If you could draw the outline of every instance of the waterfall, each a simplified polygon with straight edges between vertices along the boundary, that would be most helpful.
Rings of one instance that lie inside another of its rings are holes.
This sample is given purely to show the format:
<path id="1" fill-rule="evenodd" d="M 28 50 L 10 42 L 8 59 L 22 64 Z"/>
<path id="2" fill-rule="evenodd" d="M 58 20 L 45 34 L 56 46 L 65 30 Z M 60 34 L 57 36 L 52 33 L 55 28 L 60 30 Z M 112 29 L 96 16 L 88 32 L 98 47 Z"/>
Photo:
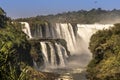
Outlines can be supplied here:
<path id="1" fill-rule="evenodd" d="M 44 42 L 40 42 L 41 48 L 42 48 L 42 52 L 44 56 L 43 57 L 45 65 L 46 65 L 49 63 L 48 60 L 49 62 L 48 57 L 47 53 L 48 53 L 47 49 L 47 45 L 46 44 L 48 43 Z"/>
<path id="2" fill-rule="evenodd" d="M 56 43 L 55 46 L 56 44 L 58 55 L 60 60 L 59 67 L 65 67 L 65 60 L 66 60 L 65 56 L 66 52 L 65 54 L 66 51 L 64 51 L 64 47 L 63 47 L 59 44 Z"/>
<path id="3" fill-rule="evenodd" d="M 54 67 L 52 66 L 56 67 L 57 65 L 57 59 L 56 58 L 54 45 L 52 45 L 49 41 L 49 44 L 48 44 L 51 50 L 50 49 L 51 56 L 51 60 L 50 58 L 51 62 L 51 66 Z"/>
<path id="4" fill-rule="evenodd" d="M 78 31 L 77 32 L 77 33 L 81 39 L 82 38 L 87 44 L 87 46 L 90 44 L 88 44 L 90 40 L 90 38 L 93 34 L 99 30 L 105 29 L 109 29 L 109 28 L 114 26 L 111 24 L 77 24 Z"/>
<path id="5" fill-rule="evenodd" d="M 65 47 L 60 44 L 56 42 L 53 43 L 49 41 L 42 41 L 40 42 L 41 50 L 43 55 L 44 63 L 44 67 L 47 68 L 45 69 L 50 68 L 65 67 L 66 60 L 68 57 L 67 50 L 64 48 Z"/>
<path id="6" fill-rule="evenodd" d="M 54 34 L 55 30 L 54 32 L 53 27 L 48 25 L 48 24 L 43 25 L 37 24 L 39 25 L 35 24 L 34 27 L 31 32 L 32 33 L 32 37 L 35 38 L 51 38 L 55 37 L 55 32 Z"/>
<path id="7" fill-rule="evenodd" d="M 79 59 L 74 58 L 80 62 L 81 61 L 85 63 L 85 66 L 91 60 L 92 56 L 92 55 L 88 48 L 91 36 L 96 32 L 99 30 L 106 29 L 108 29 L 114 25 L 110 24 L 78 24 L 75 26 L 73 26 L 69 23 L 56 23 L 56 24 L 51 26 L 47 24 L 43 25 L 37 24 L 39 25 L 31 26 L 35 28 L 31 31 L 30 30 L 29 24 L 26 22 L 22 22 L 20 23 L 25 25 L 22 28 L 22 29 L 29 37 L 30 38 L 46 39 L 42 41 L 38 41 L 40 42 L 41 50 L 43 56 L 44 62 L 44 67 L 47 68 L 52 68 L 65 67 L 67 62 L 68 57 L 68 51 L 66 49 L 67 47 L 71 54 L 72 55 L 77 55 L 76 57 L 79 56 L 81 57 L 80 61 L 79 60 Z M 67 45 L 65 46 L 55 41 L 55 39 L 64 39 L 67 43 Z M 34 60 L 35 67 L 37 65 Z M 82 56 L 85 55 L 84 59 L 81 56 Z M 39 68 L 39 67 L 40 66 L 36 67 Z M 73 29 L 75 28 L 76 30 Z M 82 58 L 83 60 L 81 60 Z M 81 62 L 80 64 L 82 64 Z M 70 65 L 72 65 L 71 63 Z M 78 66 L 78 63 L 77 64 Z"/>
<path id="8" fill-rule="evenodd" d="M 56 27 L 55 28 L 57 29 L 55 29 L 57 33 L 59 38 L 65 39 L 67 43 L 68 50 L 73 53 L 75 52 L 76 44 L 75 35 L 71 24 L 70 23 L 66 24 L 68 23 L 56 23 Z"/>
<path id="9" fill-rule="evenodd" d="M 28 23 L 26 22 L 20 22 L 22 25 L 22 31 L 30 37 L 28 38 L 32 38 L 31 33 L 30 27 Z"/>
<path id="10" fill-rule="evenodd" d="M 88 49 L 90 38 L 92 35 L 93 34 L 98 30 L 94 27 L 96 26 L 84 24 L 77 24 L 77 29 L 78 27 L 77 34 L 77 42 L 80 47 L 79 48 L 80 52 L 83 53 L 90 53 Z M 92 28 L 91 29 L 91 27 L 92 27 Z"/>
<path id="11" fill-rule="evenodd" d="M 78 37 L 77 38 L 77 42 L 80 47 L 79 50 L 82 52 L 90 54 L 90 52 L 88 48 L 89 46 L 90 39 L 93 34 L 99 30 L 106 29 L 108 29 L 114 25 L 111 24 L 77 24 L 77 29 L 78 27 L 77 33 Z M 80 43 L 80 44 L 79 45 L 79 43 Z"/>
<path id="12" fill-rule="evenodd" d="M 35 38 L 41 38 L 45 39 L 43 38 L 50 39 L 48 38 L 57 39 L 65 39 L 67 43 L 70 43 L 68 44 L 67 44 L 68 50 L 72 52 L 73 54 L 76 50 L 73 49 L 77 47 L 76 42 L 76 40 L 72 25 L 69 23 L 56 23 L 56 25 L 50 26 L 47 25 L 43 26 L 39 25 L 35 25 L 35 30 L 30 32 L 32 32 L 32 37 Z"/>
<path id="13" fill-rule="evenodd" d="M 39 38 L 42 38 L 43 37 L 42 32 L 42 26 L 38 25 L 40 24 L 35 24 L 37 25 L 34 25 L 34 29 L 31 30 L 32 37 L 36 37 L 35 38 L 39 36 Z M 40 27 L 39 28 L 39 26 L 40 26 Z"/>

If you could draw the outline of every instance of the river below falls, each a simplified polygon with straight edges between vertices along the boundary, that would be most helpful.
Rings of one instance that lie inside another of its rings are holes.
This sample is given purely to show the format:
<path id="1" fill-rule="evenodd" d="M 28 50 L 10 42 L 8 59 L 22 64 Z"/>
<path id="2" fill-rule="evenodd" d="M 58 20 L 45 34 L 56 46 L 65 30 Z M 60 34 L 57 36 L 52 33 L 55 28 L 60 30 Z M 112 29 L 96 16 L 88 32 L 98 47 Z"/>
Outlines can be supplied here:
<path id="1" fill-rule="evenodd" d="M 60 76 L 56 76 L 58 77 L 54 79 L 57 80 L 87 80 L 86 77 L 86 68 L 85 68 L 87 65 L 89 61 L 89 59 L 88 61 L 89 56 L 85 54 L 83 55 L 84 54 L 80 55 L 76 55 L 69 58 L 69 62 L 68 63 L 66 66 L 67 67 L 52 69 L 46 69 L 45 72 L 49 72 L 54 74 L 58 74 Z"/>
<path id="2" fill-rule="evenodd" d="M 86 74 L 85 69 L 79 68 L 69 69 L 71 68 L 59 68 L 55 69 L 50 69 L 44 72 L 48 72 L 52 74 L 59 75 L 53 80 L 88 80 L 86 78 Z M 52 77 L 52 76 L 51 75 L 51 77 Z"/>
<path id="3" fill-rule="evenodd" d="M 56 79 L 54 80 L 87 80 L 85 76 L 86 75 L 85 71 L 80 68 L 77 68 L 73 69 L 57 69 L 56 72 L 57 73 L 61 75 Z"/>

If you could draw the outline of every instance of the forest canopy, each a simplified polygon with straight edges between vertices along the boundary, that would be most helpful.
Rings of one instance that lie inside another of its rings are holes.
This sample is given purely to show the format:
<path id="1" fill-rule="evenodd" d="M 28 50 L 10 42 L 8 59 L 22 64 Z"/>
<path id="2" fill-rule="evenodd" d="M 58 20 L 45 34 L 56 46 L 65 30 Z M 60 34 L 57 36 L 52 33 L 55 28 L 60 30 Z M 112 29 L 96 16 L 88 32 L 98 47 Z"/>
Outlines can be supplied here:
<path id="1" fill-rule="evenodd" d="M 70 12 L 65 12 L 54 15 L 54 14 L 49 15 L 45 16 L 37 15 L 39 16 L 27 18 L 20 18 L 15 20 L 18 21 L 25 21 L 30 23 L 33 22 L 37 22 L 35 21 L 39 22 L 43 22 L 58 23 L 66 23 L 64 22 L 71 23 L 79 23 L 86 24 L 101 23 L 112 23 L 110 24 L 118 23 L 120 20 L 120 10 L 112 9 L 114 10 L 104 10 L 100 8 L 96 9 L 93 8 L 93 9 L 86 11 L 88 10 L 82 10 Z"/>

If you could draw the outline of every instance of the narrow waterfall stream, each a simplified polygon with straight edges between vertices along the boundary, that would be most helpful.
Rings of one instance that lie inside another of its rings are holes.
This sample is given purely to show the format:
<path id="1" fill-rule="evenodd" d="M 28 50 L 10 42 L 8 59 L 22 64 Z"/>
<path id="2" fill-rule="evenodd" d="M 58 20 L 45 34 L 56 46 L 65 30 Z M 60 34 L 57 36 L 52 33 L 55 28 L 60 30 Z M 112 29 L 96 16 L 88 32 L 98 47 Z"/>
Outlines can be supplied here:
<path id="1" fill-rule="evenodd" d="M 29 38 L 33 39 L 40 38 L 45 40 L 39 42 L 41 47 L 41 53 L 44 61 L 44 69 L 41 70 L 41 66 L 38 66 L 36 62 L 34 61 L 33 60 L 35 68 L 37 68 L 37 70 L 59 74 L 60 76 L 54 80 L 87 80 L 85 76 L 86 74 L 86 69 L 87 65 L 92 58 L 92 54 L 90 53 L 89 48 L 88 50 L 90 38 L 96 31 L 104 29 L 109 29 L 107 28 L 114 26 L 110 24 L 103 25 L 105 24 L 78 24 L 75 26 L 73 26 L 69 23 L 56 23 L 56 25 L 52 26 L 47 26 L 49 25 L 44 26 L 38 25 L 32 26 L 35 27 L 34 30 L 31 30 L 30 27 L 27 22 L 23 22 L 21 23 L 26 25 L 25 26 L 23 30 L 29 37 Z M 78 28 L 77 29 L 75 33 L 74 27 Z M 63 41 L 61 41 L 61 39 L 65 40 L 65 42 Z M 60 41 L 56 41 L 57 38 Z M 69 53 L 70 50 L 70 55 Z M 65 43 L 66 41 L 66 45 Z M 78 34 L 75 34 L 76 33 Z"/>

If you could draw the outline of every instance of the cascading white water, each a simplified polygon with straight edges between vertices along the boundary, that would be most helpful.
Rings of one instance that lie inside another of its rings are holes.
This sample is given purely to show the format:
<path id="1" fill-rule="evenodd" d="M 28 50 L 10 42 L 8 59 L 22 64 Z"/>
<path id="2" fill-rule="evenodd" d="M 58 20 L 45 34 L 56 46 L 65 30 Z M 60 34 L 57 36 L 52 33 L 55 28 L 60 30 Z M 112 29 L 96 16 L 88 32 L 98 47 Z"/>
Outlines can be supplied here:
<path id="1" fill-rule="evenodd" d="M 75 52 L 76 45 L 76 41 L 73 29 L 71 24 L 70 23 L 66 24 L 68 23 L 56 23 L 56 25 L 55 29 L 58 35 L 58 38 L 61 38 L 66 40 L 67 44 L 68 50 L 73 53 Z"/>
<path id="2" fill-rule="evenodd" d="M 32 27 L 34 27 L 31 32 L 32 33 L 32 37 L 35 38 L 45 38 L 43 39 L 48 38 L 54 38 L 55 37 L 56 39 L 56 35 L 55 31 L 54 31 L 52 26 L 50 26 L 46 23 L 47 24 L 43 25 L 37 24 L 39 25 L 36 24 Z"/>
<path id="3" fill-rule="evenodd" d="M 42 38 L 43 37 L 42 32 L 42 27 L 38 27 L 39 25 L 40 24 L 36 24 L 34 27 L 34 30 L 30 31 L 32 32 L 32 37 L 38 37 L 39 34 L 39 38 Z"/>
<path id="4" fill-rule="evenodd" d="M 26 22 L 21 22 L 21 24 L 25 24 L 25 25 L 22 29 L 29 37 L 30 38 L 34 37 L 35 38 L 39 37 L 37 38 L 50 39 L 48 38 L 53 39 L 64 39 L 67 43 L 67 47 L 71 54 L 72 55 L 80 55 L 80 56 L 84 54 L 85 54 L 85 58 L 86 57 L 86 53 L 89 58 L 90 59 L 85 59 L 81 60 L 82 58 L 79 60 L 81 61 L 85 63 L 85 64 L 89 64 L 88 63 L 92 57 L 92 55 L 89 50 L 88 48 L 89 44 L 90 38 L 96 31 L 104 29 L 108 29 L 114 25 L 110 24 L 77 24 L 77 26 L 73 26 L 69 23 L 56 23 L 56 25 L 52 26 L 44 25 L 46 26 L 36 25 L 35 26 L 34 31 L 31 31 L 30 30 L 29 24 Z M 44 59 L 45 67 L 59 67 L 57 66 L 65 67 L 66 62 L 66 58 L 68 57 L 66 50 L 61 44 L 56 43 L 54 44 L 48 41 L 42 41 L 44 42 L 40 42 L 40 43 L 42 50 L 43 57 Z M 76 27 L 77 29 L 75 33 L 74 32 L 73 27 Z M 78 36 L 75 36 L 75 34 L 76 32 L 77 33 L 76 35 Z M 31 32 L 32 32 L 32 36 L 31 37 Z M 78 54 L 73 54 L 76 53 Z"/>
<path id="5" fill-rule="evenodd" d="M 57 52 L 59 52 L 59 54 L 58 55 L 60 60 L 59 67 L 65 67 L 65 61 L 66 59 L 64 55 L 65 55 L 63 51 L 63 47 L 59 44 L 55 43 L 55 44 L 57 48 Z"/>
<path id="6" fill-rule="evenodd" d="M 56 23 L 56 25 L 52 26 L 48 26 L 47 24 L 44 26 L 39 25 L 35 25 L 35 29 L 36 30 L 32 31 L 32 37 L 35 38 L 43 38 L 43 39 L 45 38 L 50 39 L 48 38 L 59 39 L 65 39 L 67 43 L 70 43 L 68 44 L 67 44 L 68 50 L 73 53 L 77 50 L 74 49 L 77 47 L 76 42 L 76 40 L 72 25 L 69 23 Z"/>
<path id="7" fill-rule="evenodd" d="M 50 48 L 51 58 L 51 66 L 53 67 L 57 67 L 57 59 L 56 58 L 54 46 L 49 42 L 49 44 L 48 44 Z"/>
<path id="8" fill-rule="evenodd" d="M 85 54 L 89 56 L 87 60 L 86 58 L 86 62 L 85 67 L 87 65 L 92 58 L 92 55 L 89 49 L 88 49 L 91 36 L 96 32 L 99 30 L 105 29 L 109 29 L 109 28 L 114 26 L 111 24 L 77 24 L 77 29 L 78 27 L 77 34 L 77 45 L 79 46 L 78 49 L 80 52 L 79 54 L 84 54 L 85 56 Z"/>
<path id="9" fill-rule="evenodd" d="M 30 37 L 28 38 L 32 38 L 30 28 L 29 24 L 26 22 L 20 22 L 22 25 L 22 31 Z"/>
<path id="10" fill-rule="evenodd" d="M 83 45 L 82 47 L 87 49 L 82 51 L 89 51 L 88 48 L 91 36 L 96 32 L 99 30 L 106 29 L 108 29 L 114 25 L 111 24 L 77 24 L 77 29 L 78 27 L 77 33 L 80 39 L 79 38 L 77 43 L 80 43 L 78 42 L 82 40 L 81 46 L 83 42 L 84 47 Z"/>
<path id="11" fill-rule="evenodd" d="M 78 29 L 77 32 L 78 37 L 77 38 L 77 43 L 78 43 L 80 47 L 78 47 L 81 53 L 90 53 L 88 49 L 90 38 L 97 30 L 93 24 L 92 25 L 82 24 L 77 24 Z"/>
<path id="12" fill-rule="evenodd" d="M 61 46 L 63 45 L 56 43 L 58 42 L 53 43 L 48 41 L 44 41 L 40 42 L 42 54 L 43 54 L 44 64 L 45 68 L 54 68 L 61 67 L 65 67 L 66 60 L 68 57 L 66 49 L 65 50 L 64 46 Z"/>
<path id="13" fill-rule="evenodd" d="M 49 62 L 47 52 L 48 54 L 46 42 L 40 42 L 40 43 L 42 50 L 44 62 L 45 66 L 47 66 Z"/>
<path id="14" fill-rule="evenodd" d="M 51 37 L 51 33 L 49 32 L 51 32 L 49 27 L 51 26 L 46 25 L 45 31 L 46 35 L 45 39 L 46 38 L 50 38 Z"/>
<path id="15" fill-rule="evenodd" d="M 96 31 L 104 29 L 108 29 L 110 27 L 114 25 L 110 24 L 77 24 L 77 32 L 77 36 L 80 36 L 78 37 L 76 37 L 73 30 L 73 27 L 76 27 L 76 26 L 73 26 L 69 23 L 56 23 L 56 26 L 54 27 L 57 34 L 57 37 L 55 38 L 65 39 L 67 43 L 68 50 L 73 54 L 75 53 L 79 53 L 79 54 L 84 52 L 85 53 L 90 53 L 90 51 L 88 49 L 90 38 Z"/>

